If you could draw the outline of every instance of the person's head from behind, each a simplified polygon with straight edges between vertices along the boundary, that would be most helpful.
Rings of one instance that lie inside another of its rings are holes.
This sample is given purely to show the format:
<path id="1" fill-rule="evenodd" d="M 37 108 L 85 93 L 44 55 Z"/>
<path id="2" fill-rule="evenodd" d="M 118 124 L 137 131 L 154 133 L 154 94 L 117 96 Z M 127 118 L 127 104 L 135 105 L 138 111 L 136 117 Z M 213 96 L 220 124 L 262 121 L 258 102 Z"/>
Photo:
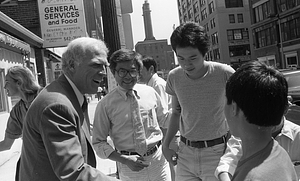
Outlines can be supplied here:
<path id="1" fill-rule="evenodd" d="M 118 85 L 125 89 L 129 90 L 133 88 L 139 78 L 140 73 L 143 66 L 141 59 L 142 59 L 142 56 L 138 53 L 134 51 L 125 49 L 122 49 L 115 51 L 111 56 L 109 61 L 110 65 L 110 69 L 115 78 Z"/>
<path id="2" fill-rule="evenodd" d="M 69 43 L 67 49 L 62 56 L 62 69 L 64 73 L 68 76 L 76 86 L 81 93 L 83 94 L 87 93 L 88 94 L 96 93 L 99 85 L 103 78 L 106 74 L 106 67 L 108 64 L 107 57 L 108 49 L 103 41 L 92 38 L 85 37 L 81 37 L 74 40 Z"/>
<path id="3" fill-rule="evenodd" d="M 179 65 L 183 68 L 188 75 L 192 76 L 196 73 L 203 67 L 204 62 L 204 58 L 209 48 L 209 39 L 206 33 L 205 28 L 196 23 L 192 22 L 187 22 L 177 27 L 173 32 L 170 39 L 172 48 L 175 52 L 178 60 Z"/>
<path id="4" fill-rule="evenodd" d="M 145 83 L 146 83 L 150 80 L 153 75 L 153 74 L 157 73 L 157 63 L 152 57 L 148 56 L 143 56 L 142 59 L 143 65 L 143 69 L 142 67 L 140 78 L 140 82 Z"/>
<path id="5" fill-rule="evenodd" d="M 287 81 L 279 71 L 272 67 L 258 61 L 252 61 L 244 64 L 230 77 L 226 85 L 226 95 L 227 101 L 225 105 L 225 114 L 231 130 L 236 136 L 239 136 L 238 129 L 239 131 L 238 125 L 239 121 L 233 121 L 238 114 L 242 112 L 246 120 L 249 124 L 258 126 L 259 127 L 265 127 L 270 128 L 279 124 L 280 123 L 285 112 L 288 107 L 288 102 L 287 98 L 288 88 Z"/>
<path id="6" fill-rule="evenodd" d="M 21 95 L 27 95 L 36 94 L 39 89 L 41 88 L 30 69 L 26 67 L 22 66 L 14 66 L 9 68 L 5 77 L 5 84 L 4 88 L 6 89 L 8 96 L 17 96 L 21 97 Z"/>

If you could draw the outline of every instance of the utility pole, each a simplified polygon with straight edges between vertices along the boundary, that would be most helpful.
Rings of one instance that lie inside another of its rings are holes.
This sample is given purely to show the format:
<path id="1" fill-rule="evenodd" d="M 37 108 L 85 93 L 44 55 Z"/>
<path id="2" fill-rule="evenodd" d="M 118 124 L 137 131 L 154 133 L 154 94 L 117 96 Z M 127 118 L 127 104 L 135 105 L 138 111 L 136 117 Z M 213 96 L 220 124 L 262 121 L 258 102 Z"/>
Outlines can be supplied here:
<path id="1" fill-rule="evenodd" d="M 281 45 L 280 49 L 281 61 L 282 68 L 286 68 L 286 65 L 284 57 L 283 44 L 282 34 L 281 23 L 280 18 L 278 13 L 277 15 L 277 19 L 279 31 L 280 47 Z"/>
<path id="2" fill-rule="evenodd" d="M 121 10 L 120 0 L 101 0 L 101 7 L 103 23 L 104 40 L 106 44 L 107 44 L 110 51 L 109 56 L 115 51 L 120 49 L 121 48 L 125 48 L 125 37 L 123 27 L 122 17 Z"/>

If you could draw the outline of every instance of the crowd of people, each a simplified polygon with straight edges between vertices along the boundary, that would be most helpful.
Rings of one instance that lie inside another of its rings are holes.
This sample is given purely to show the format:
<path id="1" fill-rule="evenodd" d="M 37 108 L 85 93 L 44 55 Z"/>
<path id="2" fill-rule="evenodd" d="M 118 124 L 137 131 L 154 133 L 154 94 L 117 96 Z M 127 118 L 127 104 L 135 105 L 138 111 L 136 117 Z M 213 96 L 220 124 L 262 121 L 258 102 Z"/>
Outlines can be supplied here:
<path id="1" fill-rule="evenodd" d="M 21 156 L 17 164 L 15 181 L 36 181 L 83 180 L 88 181 L 99 180 L 146 181 L 219 181 L 233 181 L 252 180 L 271 181 L 297 181 L 300 174 L 300 127 L 285 118 L 289 106 L 287 81 L 279 71 L 272 67 L 258 61 L 250 61 L 235 70 L 229 65 L 217 62 L 207 61 L 205 57 L 210 45 L 208 36 L 202 26 L 192 22 L 187 22 L 175 28 L 170 38 L 172 48 L 177 57 L 179 66 L 169 72 L 167 80 L 160 78 L 157 73 L 157 62 L 151 57 L 132 50 L 122 49 L 115 51 L 108 58 L 108 48 L 102 40 L 84 37 L 71 41 L 62 56 L 62 75 L 44 88 L 40 87 L 28 67 L 14 66 L 8 69 L 5 79 L 5 86 L 8 96 L 18 96 L 21 100 L 13 107 L 8 121 L 4 140 L 0 142 L 0 151 L 10 149 L 15 139 L 22 137 L 23 141 Z M 115 161 L 117 166 L 117 178 L 106 175 L 96 168 L 96 156 Z M 107 73 L 107 67 L 111 71 L 117 83 L 116 88 L 102 95 L 103 89 L 98 87 Z M 98 100 L 91 131 L 86 95 L 97 94 Z M 108 137 L 112 139 L 113 145 L 108 143 Z"/>

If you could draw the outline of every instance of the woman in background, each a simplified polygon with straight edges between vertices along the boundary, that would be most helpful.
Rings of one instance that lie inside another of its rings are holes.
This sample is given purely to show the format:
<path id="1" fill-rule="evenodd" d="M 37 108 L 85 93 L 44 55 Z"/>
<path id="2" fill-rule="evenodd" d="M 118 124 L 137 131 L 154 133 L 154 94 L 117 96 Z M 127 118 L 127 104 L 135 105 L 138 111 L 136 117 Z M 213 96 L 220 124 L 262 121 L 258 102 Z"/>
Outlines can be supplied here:
<path id="1" fill-rule="evenodd" d="M 2 151 L 9 150 L 13 144 L 15 140 L 21 137 L 22 135 L 23 121 L 25 117 L 27 111 L 31 103 L 37 95 L 40 90 L 41 90 L 41 86 L 39 85 L 31 71 L 27 67 L 19 66 L 14 66 L 9 68 L 7 73 L 5 77 L 5 84 L 4 88 L 6 89 L 8 97 L 15 96 L 21 98 L 12 109 L 9 117 L 7 123 L 7 127 L 6 127 L 4 140 L 0 141 L 0 152 Z M 17 173 L 18 173 L 19 160 L 17 166 Z M 16 176 L 17 179 L 17 174 Z"/>

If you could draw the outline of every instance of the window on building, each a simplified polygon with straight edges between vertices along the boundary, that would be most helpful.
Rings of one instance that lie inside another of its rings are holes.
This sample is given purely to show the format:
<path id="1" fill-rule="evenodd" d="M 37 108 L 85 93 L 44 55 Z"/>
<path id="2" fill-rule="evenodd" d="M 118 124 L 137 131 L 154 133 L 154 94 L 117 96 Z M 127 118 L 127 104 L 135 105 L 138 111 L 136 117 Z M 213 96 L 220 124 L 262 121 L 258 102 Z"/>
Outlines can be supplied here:
<path id="1" fill-rule="evenodd" d="M 232 40 L 247 40 L 249 39 L 249 35 L 248 30 L 247 28 L 243 28 L 241 29 L 233 29 L 227 30 L 227 37 L 229 41 Z"/>
<path id="2" fill-rule="evenodd" d="M 199 9 L 198 1 L 196 1 L 193 6 L 194 12 L 195 13 L 196 13 L 200 10 Z"/>
<path id="3" fill-rule="evenodd" d="M 270 1 L 268 1 L 260 5 L 253 8 L 253 9 L 255 20 L 256 23 L 268 18 L 269 18 L 271 11 L 270 5 Z"/>
<path id="4" fill-rule="evenodd" d="M 270 3 L 268 0 L 267 2 L 262 4 L 261 7 L 262 5 L 262 9 L 263 19 L 264 19 L 268 18 L 270 15 L 270 9 L 269 5 L 270 7 Z"/>
<path id="5" fill-rule="evenodd" d="M 230 8 L 243 7 L 243 0 L 225 0 L 225 4 L 226 8 Z"/>
<path id="6" fill-rule="evenodd" d="M 214 13 L 215 8 L 214 10 L 214 1 L 213 1 L 209 3 L 209 13 L 210 15 L 213 11 Z"/>
<path id="7" fill-rule="evenodd" d="M 213 60 L 213 55 L 212 51 L 209 51 L 209 55 L 210 59 L 208 60 Z"/>
<path id="8" fill-rule="evenodd" d="M 200 7 L 204 6 L 206 2 L 206 0 L 200 0 Z"/>
<path id="9" fill-rule="evenodd" d="M 285 41 L 291 40 L 295 39 L 300 38 L 300 17 L 291 16 L 285 19 L 287 20 L 287 21 L 281 24 L 282 32 L 282 40 Z"/>
<path id="10" fill-rule="evenodd" d="M 215 26 L 215 18 L 213 18 L 210 20 L 211 28 L 212 30 Z"/>
<path id="11" fill-rule="evenodd" d="M 195 21 L 196 23 L 200 23 L 199 15 L 197 14 L 195 17 Z"/>
<path id="12" fill-rule="evenodd" d="M 192 9 L 189 9 L 188 14 L 188 18 L 191 19 L 192 19 L 193 14 L 192 13 Z"/>
<path id="13" fill-rule="evenodd" d="M 212 45 L 214 45 L 218 44 L 218 33 L 217 32 L 211 35 L 211 39 Z"/>
<path id="14" fill-rule="evenodd" d="M 237 14 L 238 23 L 243 23 L 244 22 L 243 18 L 243 14 Z"/>
<path id="15" fill-rule="evenodd" d="M 186 14 L 184 16 L 184 22 L 187 22 L 188 20 L 188 18 Z"/>
<path id="16" fill-rule="evenodd" d="M 209 51 L 208 51 L 205 57 L 206 62 L 207 61 L 211 61 L 211 59 Z"/>
<path id="17" fill-rule="evenodd" d="M 213 56 L 214 60 L 219 60 L 220 58 L 220 52 L 219 48 L 215 48 L 217 49 L 213 49 Z"/>
<path id="18" fill-rule="evenodd" d="M 288 67 L 298 67 L 297 55 L 293 56 L 290 56 L 286 58 L 287 63 Z"/>
<path id="19" fill-rule="evenodd" d="M 207 18 L 207 15 L 206 8 L 202 10 L 201 13 L 201 19 L 202 21 Z"/>
<path id="20" fill-rule="evenodd" d="M 229 23 L 235 23 L 235 15 L 233 14 L 229 14 Z"/>
<path id="21" fill-rule="evenodd" d="M 209 32 L 209 26 L 207 22 L 204 26 L 204 27 L 206 30 L 206 32 Z"/>
<path id="22" fill-rule="evenodd" d="M 187 8 L 186 4 L 183 2 L 182 6 L 182 10 L 184 14 L 185 13 Z"/>
<path id="23" fill-rule="evenodd" d="M 277 42 L 278 42 L 276 33 L 275 28 L 276 26 L 272 23 L 271 23 L 258 28 L 254 29 L 255 35 L 255 47 L 258 48 L 259 48 L 267 46 L 273 45 Z"/>
<path id="24" fill-rule="evenodd" d="M 290 0 L 286 1 L 286 9 L 288 10 L 293 8 L 299 5 L 300 5 L 300 0 Z"/>
<path id="25" fill-rule="evenodd" d="M 243 39 L 242 34 L 242 33 L 241 29 L 235 29 L 237 30 L 233 30 L 234 39 L 236 40 L 240 40 Z"/>
<path id="26" fill-rule="evenodd" d="M 277 0 L 278 7 L 280 12 L 283 12 L 287 10 L 287 1 L 292 1 L 290 0 Z"/>
<path id="27" fill-rule="evenodd" d="M 244 45 L 239 45 L 229 46 L 229 53 L 230 57 L 243 56 L 249 55 L 251 54 L 250 49 L 250 45 L 248 44 Z"/>
<path id="28" fill-rule="evenodd" d="M 242 28 L 242 35 L 243 39 L 249 39 L 249 35 L 248 28 L 244 28 L 243 30 Z"/>
<path id="29" fill-rule="evenodd" d="M 4 73 L 4 69 L 0 69 L 0 91 L 1 89 L 0 94 L 0 112 L 4 112 L 5 110 L 5 101 L 6 103 L 5 99 L 5 95 L 4 84 L 5 78 Z"/>

